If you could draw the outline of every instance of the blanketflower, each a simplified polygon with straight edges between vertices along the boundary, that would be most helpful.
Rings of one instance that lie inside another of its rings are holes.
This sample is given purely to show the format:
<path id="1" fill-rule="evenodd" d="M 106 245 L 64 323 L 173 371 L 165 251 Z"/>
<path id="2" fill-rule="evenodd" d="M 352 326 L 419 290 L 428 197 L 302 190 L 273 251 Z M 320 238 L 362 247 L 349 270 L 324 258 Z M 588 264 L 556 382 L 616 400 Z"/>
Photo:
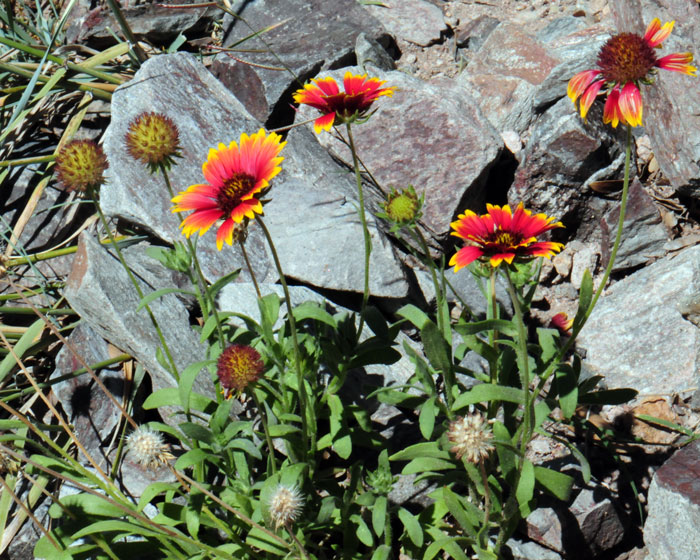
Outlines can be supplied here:
<path id="1" fill-rule="evenodd" d="M 280 163 L 285 159 L 278 155 L 287 142 L 282 142 L 281 136 L 275 133 L 266 134 L 263 128 L 251 136 L 241 134 L 239 145 L 233 140 L 227 147 L 220 142 L 217 149 L 212 148 L 202 168 L 207 183 L 192 185 L 172 199 L 175 204 L 171 212 L 195 211 L 183 220 L 181 227 L 184 235 L 188 237 L 198 230 L 201 237 L 212 225 L 223 219 L 216 236 L 217 249 L 221 250 L 224 242 L 232 246 L 235 226 L 241 223 L 245 218 L 254 219 L 255 215 L 264 213 L 261 198 L 269 188 L 269 181 L 281 171 Z"/>
<path id="2" fill-rule="evenodd" d="M 76 139 L 68 142 L 56 155 L 55 166 L 55 172 L 58 179 L 68 190 L 83 192 L 100 187 L 104 182 L 104 172 L 108 167 L 107 159 L 101 146 L 92 140 L 82 140 Z"/>
<path id="3" fill-rule="evenodd" d="M 258 351 L 252 347 L 246 345 L 234 344 L 225 348 L 217 360 L 217 374 L 225 398 L 230 399 L 236 393 L 240 393 L 249 385 L 258 380 L 264 369 L 264 364 Z"/>
<path id="4" fill-rule="evenodd" d="M 568 317 L 567 313 L 563 312 L 559 312 L 552 317 L 549 324 L 550 328 L 554 328 L 558 330 L 563 334 L 568 334 L 572 327 L 574 322 L 574 320 Z"/>
<path id="5" fill-rule="evenodd" d="M 579 106 L 581 115 L 584 120 L 598 93 L 605 87 L 607 94 L 603 117 L 604 124 L 611 123 L 614 128 L 620 122 L 634 127 L 642 125 L 643 106 L 639 87 L 640 83 L 653 84 L 653 78 L 657 68 L 694 75 L 697 69 L 688 63 L 693 62 L 693 55 L 689 53 L 674 53 L 658 58 L 654 49 L 661 47 L 661 43 L 669 37 L 675 22 L 667 22 L 662 26 L 659 19 L 655 18 L 649 25 L 643 37 L 633 33 L 623 33 L 611 37 L 600 50 L 597 62 L 598 69 L 588 70 L 578 73 L 568 83 L 567 94 L 575 105 L 580 98 Z"/>
<path id="6" fill-rule="evenodd" d="M 367 75 L 355 75 L 348 71 L 344 75 L 343 85 L 345 91 L 341 92 L 334 78 L 330 77 L 315 79 L 296 92 L 293 97 L 295 102 L 308 105 L 321 111 L 323 115 L 314 121 L 314 129 L 317 134 L 322 130 L 329 131 L 336 121 L 341 122 L 352 122 L 358 118 L 364 116 L 375 100 L 384 95 L 389 96 L 393 95 L 394 87 L 380 87 L 387 82 L 374 78 L 367 79 Z"/>
<path id="7" fill-rule="evenodd" d="M 449 265 L 454 267 L 455 272 L 477 259 L 484 257 L 489 259 L 491 266 L 496 267 L 504 261 L 511 264 L 516 257 L 543 257 L 550 258 L 563 248 L 563 244 L 555 242 L 537 241 L 537 236 L 554 228 L 565 226 L 559 222 L 555 222 L 555 218 L 548 217 L 544 214 L 532 215 L 531 211 L 525 210 L 521 202 L 513 213 L 508 204 L 502 207 L 487 204 L 487 213 L 480 216 L 469 209 L 450 225 L 455 230 L 450 234 L 473 243 L 462 248 L 451 258 Z"/>

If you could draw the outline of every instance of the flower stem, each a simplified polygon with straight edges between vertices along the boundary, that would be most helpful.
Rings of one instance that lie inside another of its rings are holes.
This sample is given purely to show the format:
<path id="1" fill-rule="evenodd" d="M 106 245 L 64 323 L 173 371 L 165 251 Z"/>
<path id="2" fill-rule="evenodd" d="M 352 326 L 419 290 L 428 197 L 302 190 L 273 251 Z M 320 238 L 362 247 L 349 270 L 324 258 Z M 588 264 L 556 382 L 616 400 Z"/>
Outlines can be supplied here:
<path id="1" fill-rule="evenodd" d="M 187 248 L 191 255 L 197 278 L 198 291 L 202 298 L 199 302 L 203 314 L 208 313 L 213 314 L 216 324 L 220 347 L 223 350 L 225 346 L 225 341 L 222 328 L 221 323 L 215 303 L 210 296 L 204 276 L 196 253 L 196 249 L 189 237 L 186 237 Z M 171 198 L 174 198 L 174 191 L 168 175 L 166 166 L 160 162 L 159 167 L 162 174 Z"/>
<path id="2" fill-rule="evenodd" d="M 294 533 L 291 522 L 285 523 L 285 528 L 297 547 L 301 555 L 304 560 L 310 560 L 309 556 L 301 542 L 298 539 Z"/>
<path id="3" fill-rule="evenodd" d="M 247 267 L 254 285 L 256 293 L 258 298 L 261 298 L 262 296 L 256 277 L 255 273 L 252 267 L 247 254 L 247 250 L 245 248 L 245 242 L 241 241 L 239 244 L 241 249 L 242 254 Z"/>
<path id="4" fill-rule="evenodd" d="M 130 268 L 126 262 L 121 251 L 112 234 L 108 223 L 101 209 L 97 196 L 97 191 L 91 188 L 90 193 L 101 222 L 105 230 L 122 266 L 125 270 L 140 299 L 143 300 L 144 296 L 143 292 L 140 287 Z M 149 305 L 144 305 L 146 310 L 155 329 L 160 342 L 171 368 L 171 372 L 177 381 L 179 378 L 178 369 L 173 358 L 160 326 Z"/>
<path id="5" fill-rule="evenodd" d="M 249 391 L 258 409 L 266 440 L 269 449 L 268 462 L 271 467 L 272 473 L 274 475 L 277 471 L 275 457 L 275 449 L 273 443 L 273 441 L 268 428 L 267 416 L 267 412 L 263 407 L 253 387 Z"/>
<path id="6" fill-rule="evenodd" d="M 369 280 L 370 256 L 372 248 L 370 235 L 367 224 L 364 203 L 364 195 L 362 185 L 362 179 L 360 171 L 359 163 L 354 142 L 350 123 L 346 123 L 346 128 L 348 136 L 348 143 L 352 154 L 354 171 L 356 180 L 358 195 L 358 211 L 360 218 L 363 231 L 364 245 L 364 281 L 363 296 L 360 314 L 360 321 L 358 329 L 358 338 L 362 331 L 364 324 L 364 316 L 369 297 Z"/>
<path id="7" fill-rule="evenodd" d="M 521 455 L 520 470 L 525 461 L 525 450 L 530 440 L 533 429 L 534 421 L 534 406 L 531 400 L 530 387 L 530 377 L 527 348 L 527 334 L 524 322 L 523 314 L 516 291 L 507 269 L 504 274 L 507 281 L 507 289 L 512 302 L 516 318 L 516 324 L 518 332 L 518 339 L 516 349 L 518 363 L 521 375 L 521 383 L 523 387 L 523 402 L 524 406 L 523 421 L 523 431 L 521 437 Z"/>
<path id="8" fill-rule="evenodd" d="M 484 464 L 484 459 L 479 462 L 479 467 L 482 478 L 482 482 L 484 487 L 484 518 L 482 531 L 485 536 L 488 536 L 488 530 L 490 515 L 490 509 L 491 505 L 490 500 L 490 491 L 488 483 L 488 476 L 486 472 Z"/>
<path id="9" fill-rule="evenodd" d="M 302 427 L 302 455 L 307 462 L 309 450 L 315 455 L 315 431 L 309 434 L 307 411 L 308 407 L 308 398 L 305 385 L 305 381 L 301 366 L 301 354 L 297 334 L 296 324 L 288 288 L 275 246 L 269 231 L 260 216 L 257 216 L 257 221 L 263 231 L 264 234 L 271 251 L 273 258 L 283 290 L 288 314 L 291 335 L 294 351 L 294 361 L 297 379 L 300 402 Z M 309 441 L 309 435 L 312 437 L 310 450 L 305 443 Z"/>
<path id="10" fill-rule="evenodd" d="M 629 192 L 632 137 L 632 127 L 627 125 L 627 133 L 624 175 L 619 217 L 616 235 L 609 261 L 602 279 L 582 320 L 575 322 L 569 339 L 551 360 L 548 367 L 541 376 L 538 388 L 538 394 L 542 389 L 545 383 L 557 366 L 572 347 L 578 335 L 585 325 L 592 312 L 606 285 L 613 268 L 621 241 L 625 218 Z"/>

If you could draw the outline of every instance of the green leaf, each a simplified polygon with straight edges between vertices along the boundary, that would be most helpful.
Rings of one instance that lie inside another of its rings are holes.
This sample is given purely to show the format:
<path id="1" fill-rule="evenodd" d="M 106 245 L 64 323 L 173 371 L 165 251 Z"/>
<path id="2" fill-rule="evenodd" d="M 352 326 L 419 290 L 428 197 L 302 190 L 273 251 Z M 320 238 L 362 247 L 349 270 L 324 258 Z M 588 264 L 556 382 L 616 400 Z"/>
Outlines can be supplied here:
<path id="1" fill-rule="evenodd" d="M 385 525 L 387 521 L 386 515 L 387 509 L 387 498 L 384 496 L 378 496 L 371 509 L 372 515 L 372 527 L 375 534 L 379 537 L 381 537 L 384 531 Z"/>
<path id="2" fill-rule="evenodd" d="M 371 306 L 367 306 L 364 311 L 364 317 L 367 325 L 375 335 L 381 339 L 386 340 L 390 339 L 389 328 L 383 314 L 375 307 Z"/>
<path id="3" fill-rule="evenodd" d="M 448 508 L 450 513 L 466 533 L 475 538 L 480 522 L 479 518 L 474 519 L 473 512 L 467 512 L 464 507 L 458 496 L 447 487 L 443 487 L 443 499 Z"/>
<path id="4" fill-rule="evenodd" d="M 68 510 L 75 512 L 80 512 L 80 515 L 106 517 L 114 518 L 123 516 L 126 513 L 120 508 L 100 496 L 86 493 L 79 493 L 66 496 L 59 501 Z M 53 503 L 50 508 L 58 508 L 50 513 L 52 517 L 56 512 L 60 517 L 62 510 L 57 503 Z"/>
<path id="5" fill-rule="evenodd" d="M 498 457 L 500 466 L 505 478 L 512 482 L 511 474 L 514 474 L 516 466 L 516 458 L 518 454 L 508 447 L 500 445 L 496 445 L 496 450 Z M 512 444 L 512 438 L 505 425 L 499 421 L 495 421 L 492 427 L 493 433 L 496 441 L 502 441 Z"/>
<path id="6" fill-rule="evenodd" d="M 518 388 L 484 383 L 475 386 L 468 391 L 459 395 L 453 404 L 452 410 L 456 412 L 473 404 L 494 401 L 502 401 L 523 404 L 524 400 L 523 390 Z"/>
<path id="7" fill-rule="evenodd" d="M 8 353 L 0 363 L 0 381 L 2 381 L 13 369 L 17 363 L 15 357 L 22 358 L 27 350 L 35 344 L 35 338 L 38 338 L 45 326 L 43 319 L 36 319 L 27 329 L 13 347 L 13 353 Z"/>
<path id="8" fill-rule="evenodd" d="M 464 336 L 477 334 L 482 332 L 496 330 L 505 335 L 513 338 L 517 336 L 518 331 L 516 326 L 511 321 L 500 319 L 490 319 L 476 322 L 460 322 L 454 325 L 454 329 L 460 334 Z"/>
<path id="9" fill-rule="evenodd" d="M 403 507 L 400 507 L 398 511 L 398 516 L 405 528 L 411 542 L 417 547 L 423 547 L 424 537 L 421 525 L 416 517 Z"/>
<path id="10" fill-rule="evenodd" d="M 211 301 L 214 301 L 219 292 L 228 284 L 237 278 L 242 269 L 238 268 L 220 278 L 210 286 L 207 289 L 207 293 L 209 294 Z"/>
<path id="11" fill-rule="evenodd" d="M 420 458 L 430 457 L 435 458 L 449 460 L 450 456 L 447 451 L 440 449 L 438 442 L 434 441 L 424 442 L 412 445 L 396 453 L 389 458 L 390 461 L 405 461 Z"/>
<path id="12" fill-rule="evenodd" d="M 214 442 L 214 437 L 211 431 L 207 428 L 201 425 L 190 422 L 183 422 L 178 426 L 183 433 L 190 438 L 204 443 L 211 444 Z"/>
<path id="13" fill-rule="evenodd" d="M 298 433 L 302 430 L 298 427 L 287 424 L 274 424 L 267 426 L 271 437 L 275 438 L 284 437 L 291 434 Z"/>
<path id="14" fill-rule="evenodd" d="M 180 403 L 185 414 L 189 413 L 190 407 L 190 398 L 192 394 L 192 387 L 200 371 L 213 361 L 205 360 L 189 365 L 182 372 L 178 384 Z"/>
<path id="15" fill-rule="evenodd" d="M 521 516 L 525 518 L 530 514 L 533 504 L 532 502 L 534 493 L 535 481 L 535 469 L 531 461 L 527 459 L 523 459 L 524 463 L 523 464 L 521 473 L 516 490 L 516 496 L 519 506 Z"/>
<path id="16" fill-rule="evenodd" d="M 401 473 L 405 475 L 429 472 L 435 472 L 445 470 L 455 469 L 455 464 L 451 461 L 429 457 L 422 457 L 411 460 L 403 469 Z"/>
<path id="17" fill-rule="evenodd" d="M 397 310 L 397 315 L 398 315 L 406 319 L 421 331 L 424 328 L 425 324 L 431 322 L 428 316 L 422 311 L 414 305 L 408 304 Z"/>
<path id="18" fill-rule="evenodd" d="M 167 406 L 178 406 L 180 403 L 179 393 L 177 388 L 171 387 L 163 388 L 151 394 L 146 398 L 142 406 L 146 410 L 159 408 Z"/>
<path id="19" fill-rule="evenodd" d="M 542 352 L 541 357 L 542 362 L 547 363 L 559 352 L 558 339 L 558 334 L 556 330 L 547 328 L 538 328 L 537 331 L 538 341 Z"/>
<path id="20" fill-rule="evenodd" d="M 183 470 L 187 468 L 200 463 L 209 457 L 210 453 L 205 450 L 200 448 L 196 448 L 188 451 L 179 457 L 176 462 L 174 467 L 179 470 Z"/>
<path id="21" fill-rule="evenodd" d="M 340 438 L 334 439 L 332 446 L 333 450 L 343 459 L 347 459 L 352 452 L 352 439 L 350 434 L 344 434 Z"/>
<path id="22" fill-rule="evenodd" d="M 272 338 L 272 329 L 279 317 L 280 303 L 280 297 L 275 293 L 271 293 L 259 299 L 258 304 L 261 315 L 261 324 L 266 337 L 268 338 Z"/>
<path id="23" fill-rule="evenodd" d="M 559 499 L 564 501 L 568 501 L 575 480 L 570 476 L 560 472 L 537 465 L 534 469 L 534 475 L 538 483 L 546 490 Z"/>
<path id="24" fill-rule="evenodd" d="M 253 527 L 248 533 L 245 540 L 246 544 L 253 547 L 261 549 L 262 551 L 282 557 L 288 555 L 292 549 L 292 545 L 287 545 L 287 548 L 282 548 L 281 543 L 260 529 Z"/>
<path id="25" fill-rule="evenodd" d="M 312 302 L 305 302 L 295 307 L 293 311 L 294 317 L 296 321 L 300 322 L 306 319 L 312 319 L 326 324 L 335 330 L 337 327 L 337 323 L 332 315 L 320 307 L 318 303 Z"/>
<path id="26" fill-rule="evenodd" d="M 172 293 L 181 293 L 195 296 L 194 292 L 178 288 L 163 288 L 148 294 L 141 299 L 136 309 L 137 312 L 145 307 L 155 300 L 165 295 Z"/>
<path id="27" fill-rule="evenodd" d="M 585 269 L 581 282 L 581 286 L 579 292 L 579 303 L 577 312 L 575 316 L 574 323 L 576 326 L 586 319 L 585 318 L 589 311 L 589 309 L 592 299 L 593 287 L 591 274 L 589 269 Z"/>
<path id="28" fill-rule="evenodd" d="M 555 373 L 554 386 L 557 393 L 560 406 L 563 415 L 565 419 L 570 419 L 575 412 L 578 402 L 578 389 L 576 376 L 572 368 L 564 365 Z"/>
<path id="29" fill-rule="evenodd" d="M 357 527 L 356 534 L 359 540 L 368 547 L 372 547 L 374 543 L 374 540 L 371 532 L 368 526 L 364 520 L 361 516 L 357 514 L 350 515 L 350 521 L 354 523 Z"/>
<path id="30" fill-rule="evenodd" d="M 391 551 L 391 547 L 385 544 L 383 544 L 375 550 L 370 560 L 389 560 Z"/>
<path id="31" fill-rule="evenodd" d="M 473 351 L 485 359 L 489 362 L 495 362 L 498 358 L 499 354 L 497 350 L 495 349 L 485 341 L 475 335 L 463 335 L 464 344 L 468 349 Z"/>
<path id="32" fill-rule="evenodd" d="M 419 418 L 419 426 L 422 436 L 427 440 L 431 440 L 434 429 L 436 417 L 439 411 L 436 405 L 435 396 L 425 402 L 421 408 Z"/>
<path id="33" fill-rule="evenodd" d="M 55 560 L 71 560 L 73 557 L 73 553 L 76 552 L 74 548 L 67 550 L 60 550 L 54 547 L 51 541 L 46 536 L 42 536 L 37 542 L 34 548 L 34 557 Z M 68 538 L 64 538 L 61 543 L 65 546 L 69 546 L 73 541 Z"/>
<path id="34" fill-rule="evenodd" d="M 616 405 L 623 404 L 633 399 L 639 392 L 630 388 L 622 388 L 618 389 L 601 390 L 594 392 L 582 394 L 578 397 L 579 404 L 600 405 Z"/>
<path id="35" fill-rule="evenodd" d="M 438 372 L 448 376 L 452 369 L 452 365 L 449 354 L 447 343 L 435 323 L 428 321 L 421 330 L 420 334 L 425 354 L 433 368 Z"/>
<path id="36" fill-rule="evenodd" d="M 644 414 L 635 414 L 635 417 L 645 422 L 658 425 L 663 426 L 671 430 L 685 435 L 691 437 L 695 435 L 700 435 L 691 430 L 680 425 L 660 418 Z"/>
<path id="37" fill-rule="evenodd" d="M 132 535 L 136 534 L 146 536 L 162 536 L 163 533 L 143 526 L 139 524 L 121 520 L 111 520 L 99 521 L 91 524 L 72 534 L 72 537 L 77 539 L 92 534 L 118 531 L 124 536 Z"/>

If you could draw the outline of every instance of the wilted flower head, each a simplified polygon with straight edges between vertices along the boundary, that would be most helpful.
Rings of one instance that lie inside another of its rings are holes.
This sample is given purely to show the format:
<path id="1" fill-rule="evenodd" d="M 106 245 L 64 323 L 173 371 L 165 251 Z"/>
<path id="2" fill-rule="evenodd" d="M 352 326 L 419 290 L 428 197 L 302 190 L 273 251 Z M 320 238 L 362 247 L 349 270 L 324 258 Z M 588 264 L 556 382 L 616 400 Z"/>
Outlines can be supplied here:
<path id="1" fill-rule="evenodd" d="M 283 526 L 289 526 L 297 519 L 303 508 L 304 500 L 298 488 L 294 487 L 289 487 L 282 484 L 279 484 L 271 496 L 267 505 L 269 514 L 272 522 L 276 530 Z"/>
<path id="2" fill-rule="evenodd" d="M 480 216 L 469 209 L 450 225 L 455 230 L 451 234 L 473 243 L 462 248 L 451 258 L 449 265 L 454 267 L 455 272 L 481 257 L 488 258 L 491 266 L 496 267 L 503 261 L 511 264 L 515 258 L 545 257 L 549 258 L 562 249 L 564 244 L 553 242 L 537 241 L 537 236 L 554 228 L 565 227 L 559 222 L 555 222 L 555 218 L 548 217 L 544 214 L 533 215 L 520 203 L 514 213 L 507 204 L 503 207 L 487 204 L 487 213 Z"/>
<path id="3" fill-rule="evenodd" d="M 610 38 L 600 50 L 597 62 L 598 69 L 584 71 L 575 75 L 569 82 L 567 92 L 574 105 L 580 97 L 580 115 L 585 119 L 587 113 L 601 89 L 605 87 L 607 94 L 603 117 L 604 123 L 611 123 L 614 128 L 620 122 L 634 127 L 642 125 L 643 108 L 639 84 L 651 84 L 657 68 L 694 75 L 697 69 L 688 63 L 694 61 L 691 53 L 674 53 L 658 58 L 655 51 L 670 34 L 674 25 L 673 21 L 662 24 L 656 17 L 649 25 L 643 37 L 634 33 L 621 33 Z"/>
<path id="4" fill-rule="evenodd" d="M 143 467 L 153 469 L 165 464 L 174 457 L 170 452 L 170 446 L 164 442 L 160 433 L 145 426 L 140 426 L 127 436 L 127 449 L 133 460 L 135 462 Z"/>
<path id="5" fill-rule="evenodd" d="M 574 321 L 568 317 L 567 313 L 563 312 L 559 312 L 552 317 L 549 324 L 550 328 L 554 328 L 558 330 L 563 334 L 567 334 L 571 329 L 573 325 Z"/>
<path id="6" fill-rule="evenodd" d="M 384 95 L 389 96 L 393 95 L 394 87 L 380 87 L 387 82 L 374 78 L 367 79 L 367 75 L 354 75 L 348 70 L 344 76 L 343 86 L 345 91 L 341 92 L 337 83 L 334 78 L 330 77 L 315 79 L 305 85 L 294 94 L 294 101 L 300 104 L 306 104 L 319 110 L 324 114 L 315 120 L 314 129 L 317 134 L 322 130 L 330 130 L 335 122 L 352 122 L 364 116 L 375 100 Z"/>
<path id="7" fill-rule="evenodd" d="M 156 173 L 161 165 L 167 169 L 171 167 L 174 162 L 173 157 L 179 157 L 179 135 L 177 127 L 171 119 L 159 113 L 149 112 L 141 114 L 130 123 L 126 138 L 127 149 L 130 155 L 148 166 L 151 173 Z"/>
<path id="8" fill-rule="evenodd" d="M 413 186 L 409 185 L 409 187 L 400 191 L 394 188 L 392 188 L 385 202 L 381 205 L 384 212 L 379 216 L 386 219 L 393 224 L 392 230 L 417 223 L 416 222 L 421 216 L 421 212 L 424 196 L 418 197 Z"/>
<path id="9" fill-rule="evenodd" d="M 101 147 L 92 140 L 71 140 L 56 154 L 55 171 L 58 179 L 67 189 L 82 192 L 101 186 L 104 182 L 103 175 L 109 164 Z"/>
<path id="10" fill-rule="evenodd" d="M 264 369 L 264 365 L 259 352 L 250 346 L 235 344 L 226 348 L 219 357 L 217 364 L 217 375 L 221 384 L 225 398 L 229 399 L 233 396 L 234 392 L 240 393 L 250 384 L 258 380 Z"/>
<path id="11" fill-rule="evenodd" d="M 217 248 L 221 251 L 224 241 L 232 246 L 235 226 L 246 219 L 254 219 L 255 215 L 264 213 L 261 198 L 269 188 L 269 181 L 281 171 L 280 163 L 285 159 L 278 155 L 286 144 L 277 133 L 266 134 L 263 128 L 256 133 L 250 136 L 244 133 L 240 138 L 240 145 L 233 141 L 227 146 L 220 143 L 217 149 L 211 149 L 202 168 L 207 183 L 192 185 L 172 199 L 175 204 L 171 212 L 194 210 L 181 224 L 183 234 L 189 237 L 198 230 L 200 237 L 219 220 L 223 220 L 218 229 L 216 238 Z"/>
<path id="12" fill-rule="evenodd" d="M 450 423 L 448 430 L 448 439 L 453 445 L 450 450 L 459 459 L 463 458 L 472 463 L 477 464 L 488 457 L 491 452 L 494 448 L 490 442 L 493 436 L 487 422 L 482 414 L 478 412 L 475 412 L 463 417 L 459 417 Z"/>

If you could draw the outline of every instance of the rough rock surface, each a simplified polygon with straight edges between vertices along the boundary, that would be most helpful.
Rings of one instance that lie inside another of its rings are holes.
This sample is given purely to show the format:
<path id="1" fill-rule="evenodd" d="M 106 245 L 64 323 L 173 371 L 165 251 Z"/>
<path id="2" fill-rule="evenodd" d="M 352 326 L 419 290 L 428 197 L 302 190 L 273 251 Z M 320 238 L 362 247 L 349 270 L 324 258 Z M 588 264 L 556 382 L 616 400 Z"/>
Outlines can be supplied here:
<path id="1" fill-rule="evenodd" d="M 679 306 L 700 291 L 700 245 L 660 260 L 633 274 L 612 286 L 599 301 L 588 322 L 580 334 L 576 344 L 587 353 L 583 364 L 595 374 L 603 375 L 608 387 L 632 387 L 644 394 L 666 393 L 676 391 L 684 391 L 697 386 L 700 372 L 700 329 L 683 317 Z"/>
<path id="2" fill-rule="evenodd" d="M 284 115 L 290 115 L 291 93 L 320 70 L 347 65 L 353 61 L 356 38 L 361 32 L 387 46 L 392 42 L 383 27 L 359 2 L 343 0 L 267 0 L 263 2 L 238 2 L 235 10 L 239 18 L 225 17 L 223 46 L 228 47 L 269 26 L 277 26 L 256 37 L 247 40 L 239 47 L 254 52 L 236 53 L 222 53 L 213 64 L 212 71 L 224 84 L 236 94 L 252 115 L 264 123 L 275 110 Z"/>
<path id="3" fill-rule="evenodd" d="M 649 551 L 648 560 L 687 560 L 700 557 L 700 536 L 696 528 L 700 525 L 700 442 L 696 441 L 676 452 L 656 473 L 649 488 L 648 501 L 648 514 L 644 528 L 644 540 Z"/>
<path id="4" fill-rule="evenodd" d="M 161 346 L 157 333 L 145 309 L 137 310 L 140 300 L 137 292 L 117 258 L 87 233 L 82 233 L 72 272 L 66 283 L 65 296 L 69 303 L 98 334 L 119 348 L 135 357 L 150 374 L 154 391 L 166 387 L 176 387 L 177 383 L 173 375 L 160 364 L 156 357 Z M 174 294 L 168 294 L 150 303 L 150 307 L 159 324 L 179 372 L 194 362 L 205 359 L 206 352 L 197 335 L 191 328 L 187 309 Z M 144 246 L 135 246 L 124 252 L 126 261 L 132 269 L 144 295 L 164 287 L 171 287 L 174 283 L 168 280 L 171 272 L 164 268 L 156 276 L 139 264 L 139 257 L 131 258 L 130 253 L 143 252 Z M 204 370 L 198 375 L 193 387 L 194 391 L 211 397 L 215 396 L 215 389 L 208 372 Z M 165 422 L 180 422 L 177 418 L 170 420 L 169 410 L 163 410 Z M 154 260 L 153 268 L 161 267 Z"/>
<path id="5" fill-rule="evenodd" d="M 504 144 L 497 131 L 490 125 L 476 105 L 453 81 L 446 79 L 427 83 L 398 71 L 388 72 L 377 71 L 372 73 L 397 89 L 391 99 L 382 98 L 375 103 L 376 111 L 368 124 L 353 126 L 353 136 L 359 157 L 384 189 L 388 190 L 392 186 L 400 189 L 412 184 L 418 193 L 426 192 L 423 222 L 435 235 L 442 236 L 448 232 L 450 223 L 465 206 L 478 208 L 483 202 L 485 194 L 484 189 L 489 171 L 496 162 Z M 328 133 L 322 132 L 317 139 L 350 168 L 352 164 L 350 153 L 345 145 Z M 298 121 L 320 116 L 318 111 L 304 106 L 299 112 Z M 337 81 L 342 79 L 345 70 L 320 74 L 333 76 Z"/>
<path id="6" fill-rule="evenodd" d="M 238 139 L 242 132 L 253 133 L 261 127 L 230 92 L 189 54 L 178 54 L 151 58 L 129 84 L 118 89 L 114 96 L 112 121 L 105 136 L 104 147 L 109 160 L 108 183 L 102 188 L 101 199 L 105 213 L 139 225 L 169 243 L 184 240 L 178 228 L 182 216 L 172 214 L 169 194 L 161 176 L 150 176 L 145 168 L 127 153 L 124 137 L 133 118 L 145 111 L 161 112 L 173 120 L 180 130 L 182 158 L 169 174 L 174 191 L 184 190 L 189 185 L 203 182 L 201 167 L 211 147 Z M 355 189 L 353 179 L 339 172 L 330 158 L 306 131 L 295 131 L 294 141 L 289 142 L 281 154 L 285 157 L 282 173 L 274 179 L 270 203 L 265 207 L 266 223 L 272 234 L 286 274 L 302 282 L 323 288 L 361 292 L 363 285 L 363 247 L 361 226 L 354 207 Z M 371 215 L 369 221 L 374 243 L 371 265 L 383 275 L 372 275 L 370 289 L 373 294 L 384 297 L 402 297 L 407 290 L 402 271 L 390 245 L 379 233 Z M 198 243 L 197 250 L 205 276 L 212 282 L 236 268 L 243 268 L 242 279 L 246 279 L 247 270 L 239 247 L 216 251 L 213 229 Z M 252 266 L 259 281 L 273 281 L 278 276 L 260 227 L 253 225 L 246 246 Z M 327 243 L 331 234 L 336 243 Z M 337 254 L 346 256 L 338 261 Z"/>
<path id="7" fill-rule="evenodd" d="M 438 6 L 426 0 L 384 0 L 381 5 L 367 5 L 365 9 L 378 20 L 389 33 L 396 37 L 420 46 L 427 46 L 438 41 L 442 35 L 447 29 L 442 12 Z"/>

